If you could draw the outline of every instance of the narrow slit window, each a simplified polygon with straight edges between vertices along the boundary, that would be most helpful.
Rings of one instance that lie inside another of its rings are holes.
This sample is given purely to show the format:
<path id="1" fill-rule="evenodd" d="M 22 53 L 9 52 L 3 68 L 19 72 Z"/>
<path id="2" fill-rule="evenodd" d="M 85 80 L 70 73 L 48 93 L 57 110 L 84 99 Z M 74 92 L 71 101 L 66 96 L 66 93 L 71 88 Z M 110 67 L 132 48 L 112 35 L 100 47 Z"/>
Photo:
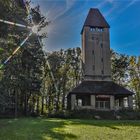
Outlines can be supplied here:
<path id="1" fill-rule="evenodd" d="M 102 43 L 100 44 L 101 48 L 103 48 L 103 44 Z"/>
<path id="2" fill-rule="evenodd" d="M 102 69 L 101 73 L 104 74 L 104 71 Z"/>
<path id="3" fill-rule="evenodd" d="M 103 62 L 103 58 L 101 58 L 102 63 Z"/>
<path id="4" fill-rule="evenodd" d="M 93 70 L 95 70 L 95 65 L 93 65 Z"/>

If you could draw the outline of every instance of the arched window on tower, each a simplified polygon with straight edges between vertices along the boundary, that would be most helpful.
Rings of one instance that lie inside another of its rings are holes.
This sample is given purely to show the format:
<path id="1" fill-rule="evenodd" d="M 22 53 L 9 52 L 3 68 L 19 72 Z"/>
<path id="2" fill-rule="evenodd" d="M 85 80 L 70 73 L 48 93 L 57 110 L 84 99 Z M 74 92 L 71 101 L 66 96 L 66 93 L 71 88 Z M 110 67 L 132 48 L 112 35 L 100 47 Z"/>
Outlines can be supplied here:
<path id="1" fill-rule="evenodd" d="M 90 27 L 90 31 L 95 31 L 96 29 L 94 27 Z"/>
<path id="2" fill-rule="evenodd" d="M 103 32 L 105 30 L 102 28 L 96 28 L 95 30 L 98 32 Z"/>
<path id="3" fill-rule="evenodd" d="M 102 33 L 104 30 L 103 28 L 100 29 Z"/>

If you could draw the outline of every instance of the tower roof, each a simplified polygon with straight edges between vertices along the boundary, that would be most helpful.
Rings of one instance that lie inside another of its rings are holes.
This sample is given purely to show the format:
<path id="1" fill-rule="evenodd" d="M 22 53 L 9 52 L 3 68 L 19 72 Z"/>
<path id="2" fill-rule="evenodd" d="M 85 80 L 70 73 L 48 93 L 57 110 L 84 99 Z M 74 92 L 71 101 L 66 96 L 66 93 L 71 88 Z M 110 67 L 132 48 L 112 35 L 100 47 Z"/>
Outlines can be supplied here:
<path id="1" fill-rule="evenodd" d="M 83 26 L 81 33 L 83 32 L 83 28 L 86 26 L 95 27 L 106 28 L 110 28 L 109 24 L 107 22 L 99 10 L 100 9 L 95 8 L 91 8 L 89 11 L 88 15 Z"/>

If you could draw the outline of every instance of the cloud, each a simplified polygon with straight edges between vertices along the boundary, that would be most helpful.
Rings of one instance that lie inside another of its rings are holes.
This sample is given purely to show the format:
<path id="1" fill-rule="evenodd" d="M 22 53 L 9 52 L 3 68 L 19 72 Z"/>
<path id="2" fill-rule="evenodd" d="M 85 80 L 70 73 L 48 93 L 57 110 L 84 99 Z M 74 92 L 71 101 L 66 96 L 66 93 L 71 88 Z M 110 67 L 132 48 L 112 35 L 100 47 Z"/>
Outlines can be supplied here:
<path id="1" fill-rule="evenodd" d="M 125 11 L 127 9 L 133 5 L 138 1 L 136 0 L 132 0 L 129 2 L 128 3 L 123 9 L 121 9 L 119 13 L 121 13 Z"/>
<path id="2" fill-rule="evenodd" d="M 106 0 L 106 2 L 113 3 L 115 1 L 113 0 Z"/>
<path id="3" fill-rule="evenodd" d="M 73 7 L 76 1 L 77 0 L 65 0 L 64 3 L 65 1 L 65 5 L 66 6 L 62 7 L 61 11 L 57 12 L 55 17 L 53 18 L 53 22 L 54 21 L 62 16 Z M 58 15 L 58 13 L 59 13 L 59 14 Z"/>
<path id="4" fill-rule="evenodd" d="M 115 19 L 116 18 L 123 12 L 127 9 L 135 4 L 137 4 L 135 3 L 139 1 L 138 0 L 134 0 L 124 1 L 123 2 L 121 1 L 109 0 L 104 1 L 107 3 L 105 4 L 110 4 L 110 8 L 108 8 L 108 10 L 104 13 L 105 17 L 107 17 L 111 14 L 113 13 L 113 16 L 110 16 L 110 21 Z M 103 7 L 104 9 L 104 6 Z"/>
<path id="5" fill-rule="evenodd" d="M 105 12 L 104 16 L 105 14 L 105 18 L 106 17 L 113 13 L 113 11 L 117 9 L 118 7 L 118 5 L 114 3 L 112 3 L 112 7 L 106 12 Z"/>
<path id="6" fill-rule="evenodd" d="M 104 6 L 107 2 L 108 1 L 105 1 L 101 2 L 95 6 L 99 9 L 103 7 L 104 7 Z"/>
<path id="7" fill-rule="evenodd" d="M 134 5 L 137 0 L 133 0 L 127 5 L 126 9 L 127 8 L 133 5 L 133 3 Z"/>
<path id="8" fill-rule="evenodd" d="M 107 4 L 111 4 L 111 8 L 106 12 L 105 13 L 104 15 L 107 16 L 114 11 L 117 7 L 117 5 L 116 5 L 114 0 L 105 0 L 101 2 L 100 2 L 96 7 L 100 9 L 104 8 Z"/>
<path id="9" fill-rule="evenodd" d="M 66 0 L 66 9 L 68 10 L 74 5 L 76 1 L 74 0 Z"/>

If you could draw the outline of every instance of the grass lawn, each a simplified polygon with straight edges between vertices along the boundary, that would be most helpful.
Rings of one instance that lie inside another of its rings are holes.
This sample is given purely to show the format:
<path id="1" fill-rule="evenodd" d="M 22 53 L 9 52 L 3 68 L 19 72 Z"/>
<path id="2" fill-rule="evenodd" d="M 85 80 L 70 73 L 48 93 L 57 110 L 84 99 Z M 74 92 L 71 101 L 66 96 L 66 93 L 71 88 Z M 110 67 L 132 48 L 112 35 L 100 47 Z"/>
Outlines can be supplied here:
<path id="1" fill-rule="evenodd" d="M 118 121 L 98 120 L 94 120 L 66 119 L 51 119 L 31 118 L 21 118 L 19 119 L 1 119 L 0 122 L 0 140 L 72 140 L 70 139 L 79 140 L 140 140 L 140 121 Z"/>

